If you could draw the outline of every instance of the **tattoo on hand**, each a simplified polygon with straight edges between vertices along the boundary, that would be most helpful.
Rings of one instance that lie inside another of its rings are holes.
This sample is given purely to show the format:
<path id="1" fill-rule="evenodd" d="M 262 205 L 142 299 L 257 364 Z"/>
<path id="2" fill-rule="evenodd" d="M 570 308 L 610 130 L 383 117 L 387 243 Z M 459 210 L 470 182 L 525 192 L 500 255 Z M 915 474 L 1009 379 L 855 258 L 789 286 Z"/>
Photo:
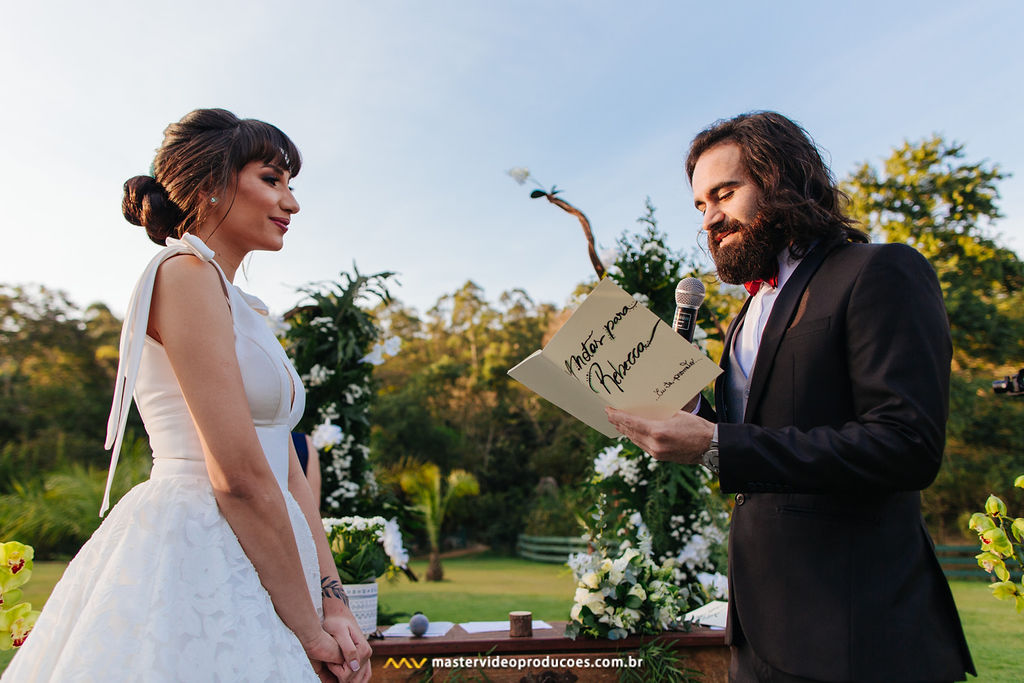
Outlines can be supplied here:
<path id="1" fill-rule="evenodd" d="M 336 579 L 328 577 L 323 579 L 321 582 L 323 598 L 333 598 L 342 600 L 347 607 L 349 604 L 349 599 L 340 582 Z"/>

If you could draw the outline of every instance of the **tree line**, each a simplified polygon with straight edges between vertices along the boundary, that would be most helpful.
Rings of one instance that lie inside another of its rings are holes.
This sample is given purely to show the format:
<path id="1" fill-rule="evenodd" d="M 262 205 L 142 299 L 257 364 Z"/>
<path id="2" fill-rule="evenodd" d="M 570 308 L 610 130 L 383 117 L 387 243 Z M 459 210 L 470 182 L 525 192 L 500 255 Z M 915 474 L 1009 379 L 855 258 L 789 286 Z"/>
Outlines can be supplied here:
<path id="1" fill-rule="evenodd" d="M 510 550 L 523 529 L 554 535 L 577 533 L 579 516 L 590 504 L 587 487 L 595 454 L 611 443 L 511 380 L 505 371 L 545 343 L 596 280 L 584 281 L 563 305 L 536 301 L 522 288 L 501 293 L 493 302 L 473 281 L 442 297 L 424 314 L 386 296 L 366 310 L 380 329 L 403 340 L 400 352 L 373 369 L 368 424 L 369 458 L 382 486 L 394 486 L 397 503 L 403 502 L 401 490 L 386 474 L 411 463 L 435 463 L 444 473 L 463 468 L 476 476 L 481 494 L 458 500 L 448 515 L 447 543 L 481 542 Z M 992 393 L 991 382 L 1024 366 L 1024 263 L 997 236 L 999 183 L 1007 174 L 995 164 L 967 162 L 964 147 L 935 136 L 896 147 L 879 168 L 864 162 L 841 182 L 851 199 L 849 210 L 876 241 L 904 241 L 921 251 L 936 269 L 946 302 L 955 348 L 945 463 L 935 483 L 924 494 L 926 520 L 940 539 L 966 540 L 966 519 L 994 491 L 1019 510 L 1024 492 L 1011 490 L 1010 484 L 1024 469 L 1024 400 Z M 72 555 L 98 524 L 97 512 L 109 455 L 101 448 L 115 370 L 120 323 L 102 303 L 82 308 L 49 288 L 0 284 L 0 537 L 35 544 L 40 557 Z M 669 258 L 680 267 L 676 274 L 701 273 L 710 293 L 698 323 L 706 334 L 705 349 L 717 361 L 724 327 L 744 299 L 738 288 L 718 284 L 711 276 L 705 255 L 672 251 L 666 244 L 683 236 L 659 231 L 654 207 L 648 202 L 636 229 L 623 231 L 616 265 L 642 284 L 655 258 Z M 148 456 L 141 424 L 134 410 L 129 425 L 134 431 L 119 469 L 118 490 L 146 477 Z M 651 308 L 664 317 L 671 316 L 671 287 L 647 282 Z M 664 254 L 629 248 L 629 244 L 662 243 Z"/>

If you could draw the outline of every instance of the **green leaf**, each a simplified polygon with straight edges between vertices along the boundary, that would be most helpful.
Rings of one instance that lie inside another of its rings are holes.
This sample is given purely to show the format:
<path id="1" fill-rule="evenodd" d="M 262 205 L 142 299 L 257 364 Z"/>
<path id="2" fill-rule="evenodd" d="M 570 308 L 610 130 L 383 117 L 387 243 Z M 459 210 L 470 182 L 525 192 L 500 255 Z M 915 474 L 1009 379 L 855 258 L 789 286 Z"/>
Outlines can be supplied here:
<path id="1" fill-rule="evenodd" d="M 542 190 L 537 189 L 539 190 L 534 190 L 530 193 L 530 197 L 533 198 L 538 198 L 546 196 L 546 193 Z"/>
<path id="2" fill-rule="evenodd" d="M 1024 488 L 1024 475 L 1020 475 L 1015 479 L 1014 484 L 1015 487 Z"/>

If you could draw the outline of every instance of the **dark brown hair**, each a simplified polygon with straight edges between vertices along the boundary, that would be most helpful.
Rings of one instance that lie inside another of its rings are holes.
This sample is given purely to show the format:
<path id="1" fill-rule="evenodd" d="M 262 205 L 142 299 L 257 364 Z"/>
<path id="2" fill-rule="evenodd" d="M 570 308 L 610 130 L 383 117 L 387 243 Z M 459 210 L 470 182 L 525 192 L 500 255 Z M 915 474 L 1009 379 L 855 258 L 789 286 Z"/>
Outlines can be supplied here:
<path id="1" fill-rule="evenodd" d="M 123 216 L 132 224 L 145 227 L 151 240 L 162 246 L 169 236 L 178 237 L 200 225 L 209 212 L 211 195 L 229 203 L 234 199 L 227 192 L 240 170 L 251 160 L 277 164 L 294 176 L 299 173 L 301 162 L 299 151 L 287 136 L 273 125 L 254 119 L 240 119 L 224 109 L 198 109 L 165 128 L 163 142 L 155 156 L 150 176 L 136 176 L 125 181 L 122 205 Z"/>
<path id="2" fill-rule="evenodd" d="M 687 178 L 691 181 L 697 161 L 704 152 L 721 143 L 732 142 L 739 146 L 746 170 L 763 194 L 763 208 L 769 211 L 779 228 L 786 231 L 791 251 L 796 258 L 805 255 L 815 241 L 845 237 L 848 241 L 869 242 L 868 235 L 856 227 L 853 219 L 845 215 L 842 208 L 849 199 L 837 186 L 817 147 L 806 131 L 798 124 L 778 113 L 762 111 L 742 114 L 731 119 L 717 121 L 694 138 L 686 161 Z"/>

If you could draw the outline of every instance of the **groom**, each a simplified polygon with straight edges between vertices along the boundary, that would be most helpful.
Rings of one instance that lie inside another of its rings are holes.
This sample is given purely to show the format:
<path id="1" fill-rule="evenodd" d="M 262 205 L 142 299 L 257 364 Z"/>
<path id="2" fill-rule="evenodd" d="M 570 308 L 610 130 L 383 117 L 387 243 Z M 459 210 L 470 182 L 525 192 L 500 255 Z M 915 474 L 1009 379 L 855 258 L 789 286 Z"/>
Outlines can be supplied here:
<path id="1" fill-rule="evenodd" d="M 695 137 L 685 164 L 720 280 L 746 286 L 751 295 L 727 332 L 714 406 L 655 422 L 609 408 L 609 418 L 621 432 L 658 460 L 705 465 L 719 475 L 722 492 L 736 493 L 729 547 L 730 608 L 726 638 L 732 649 L 730 681 L 958 681 L 974 669 L 953 601 L 920 513 L 920 491 L 933 482 L 941 462 L 948 406 L 951 342 L 941 291 L 929 262 L 903 244 L 871 244 L 841 209 L 842 196 L 809 136 L 799 125 L 776 113 L 759 112 L 716 123 Z"/>

